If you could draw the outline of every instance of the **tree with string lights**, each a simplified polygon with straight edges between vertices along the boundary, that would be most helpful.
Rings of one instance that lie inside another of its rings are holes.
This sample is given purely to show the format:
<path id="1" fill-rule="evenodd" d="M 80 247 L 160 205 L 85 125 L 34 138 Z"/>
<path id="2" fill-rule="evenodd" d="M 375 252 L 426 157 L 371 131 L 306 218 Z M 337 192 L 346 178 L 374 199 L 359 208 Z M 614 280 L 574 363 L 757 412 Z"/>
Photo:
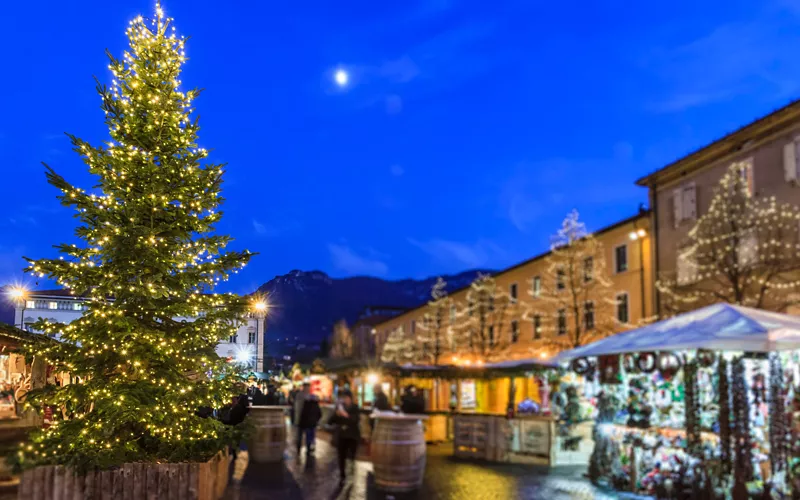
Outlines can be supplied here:
<path id="1" fill-rule="evenodd" d="M 446 281 L 440 276 L 432 287 L 431 299 L 427 304 L 422 323 L 416 327 L 417 331 L 416 343 L 419 347 L 418 352 L 419 362 L 437 365 L 444 351 L 452 338 L 452 326 L 446 322 L 451 321 L 450 313 L 453 303 L 446 291 Z"/>
<path id="2" fill-rule="evenodd" d="M 519 331 L 514 332 L 513 327 L 515 320 L 518 329 L 521 320 L 527 317 L 524 305 L 503 291 L 492 276 L 481 273 L 470 285 L 466 293 L 466 302 L 456 314 L 456 325 L 453 329 L 454 333 L 454 353 L 475 357 L 479 360 L 489 362 L 503 359 L 518 339 Z"/>
<path id="3" fill-rule="evenodd" d="M 83 317 L 67 325 L 43 320 L 33 327 L 46 333 L 61 333 L 62 343 L 33 344 L 31 354 L 43 358 L 58 371 L 69 372 L 83 382 L 30 393 L 29 402 L 38 408 L 49 404 L 63 409 L 64 418 L 55 421 L 51 427 L 34 434 L 18 455 L 21 465 L 64 464 L 78 469 L 111 467 L 130 462 L 205 461 L 239 437 L 238 432 L 214 419 L 203 419 L 194 414 L 200 406 L 218 408 L 229 401 L 233 382 L 226 364 L 214 353 L 217 342 L 233 333 L 238 320 L 246 313 L 246 300 L 232 294 L 212 294 L 209 290 L 245 265 L 251 253 L 225 251 L 231 239 L 213 232 L 222 215 L 219 210 L 223 165 L 206 162 L 208 151 L 197 145 L 198 124 L 191 106 L 199 90 L 181 90 L 180 72 L 185 61 L 185 39 L 177 35 L 159 5 L 154 19 L 135 18 L 126 31 L 130 47 L 120 61 L 109 54 L 112 87 L 97 84 L 111 140 L 102 145 L 93 145 L 72 135 L 68 137 L 97 182 L 90 191 L 73 185 L 46 165 L 48 182 L 59 190 L 61 203 L 76 210 L 80 224 L 76 231 L 80 244 L 59 244 L 60 258 L 31 260 L 28 271 L 53 279 L 77 296 L 86 296 L 89 305 Z"/>
<path id="4" fill-rule="evenodd" d="M 616 301 L 613 286 L 607 274 L 604 246 L 586 228 L 579 218 L 578 212 L 574 210 L 568 214 L 559 230 L 551 239 L 551 252 L 546 258 L 547 272 L 539 291 L 532 287 L 530 292 L 536 299 L 533 304 L 534 311 L 549 319 L 542 324 L 543 332 L 548 325 L 549 335 L 543 336 L 543 342 L 557 349 L 569 349 L 585 344 L 614 333 L 618 326 L 615 316 Z"/>
<path id="5" fill-rule="evenodd" d="M 355 344 L 353 335 L 345 320 L 340 320 L 334 325 L 333 332 L 331 336 L 330 347 L 330 355 L 332 358 L 343 359 L 347 359 L 352 358 L 355 352 Z"/>
<path id="6" fill-rule="evenodd" d="M 698 219 L 681 250 L 677 272 L 659 276 L 657 287 L 662 294 L 664 307 L 669 315 L 693 310 L 712 303 L 723 302 L 776 311 L 783 311 L 799 302 L 800 276 L 800 209 L 794 205 L 778 203 L 774 197 L 760 197 L 752 194 L 748 174 L 748 163 L 733 163 L 716 186 L 708 212 Z"/>

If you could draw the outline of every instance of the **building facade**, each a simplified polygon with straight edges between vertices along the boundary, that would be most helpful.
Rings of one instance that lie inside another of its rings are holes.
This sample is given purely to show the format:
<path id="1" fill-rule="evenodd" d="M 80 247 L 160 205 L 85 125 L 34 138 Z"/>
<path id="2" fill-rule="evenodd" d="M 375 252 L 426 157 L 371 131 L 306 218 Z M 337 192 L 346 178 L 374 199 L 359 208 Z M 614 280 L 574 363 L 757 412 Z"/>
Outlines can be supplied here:
<path id="1" fill-rule="evenodd" d="M 688 233 L 700 217 L 708 211 L 715 187 L 731 164 L 739 164 L 754 196 L 773 196 L 781 203 L 800 205 L 800 101 L 795 101 L 656 171 L 638 180 L 638 185 L 648 188 L 652 219 L 651 223 L 654 248 L 652 265 L 656 276 L 680 278 L 691 266 L 684 250 Z M 663 300 L 657 296 L 656 314 L 663 310 Z"/>
<path id="2" fill-rule="evenodd" d="M 642 323 L 654 316 L 653 305 L 654 276 L 652 272 L 650 213 L 643 209 L 639 214 L 592 233 L 596 240 L 602 244 L 608 277 L 612 285 L 612 298 L 616 303 L 613 313 L 618 332 Z M 515 303 L 503 334 L 510 336 L 508 349 L 502 354 L 505 359 L 549 358 L 556 354 L 551 336 L 568 335 L 570 324 L 561 334 L 554 324 L 560 320 L 536 297 L 542 281 L 550 278 L 547 258 L 550 252 L 546 252 L 493 275 L 497 290 Z M 429 321 L 431 305 L 426 304 L 382 322 L 374 326 L 379 353 L 388 342 L 401 336 L 409 341 L 408 348 L 412 348 L 424 322 Z M 444 314 L 444 329 L 452 328 L 459 314 L 467 307 L 469 286 L 449 294 L 451 312 Z M 455 361 L 465 361 L 462 356 L 464 346 L 444 341 L 437 364 L 451 364 Z M 482 362 L 478 359 L 467 362 Z"/>
<path id="3" fill-rule="evenodd" d="M 27 331 L 37 333 L 31 325 L 41 319 L 67 324 L 81 317 L 87 306 L 86 299 L 73 296 L 66 290 L 45 290 L 28 292 L 23 303 L 17 304 L 15 308 L 14 324 Z M 262 345 L 264 341 L 265 318 L 253 316 L 249 318 L 239 326 L 235 334 L 222 342 L 215 348 L 218 355 L 230 361 L 240 363 L 252 370 L 259 372 L 263 372 L 263 352 Z"/>

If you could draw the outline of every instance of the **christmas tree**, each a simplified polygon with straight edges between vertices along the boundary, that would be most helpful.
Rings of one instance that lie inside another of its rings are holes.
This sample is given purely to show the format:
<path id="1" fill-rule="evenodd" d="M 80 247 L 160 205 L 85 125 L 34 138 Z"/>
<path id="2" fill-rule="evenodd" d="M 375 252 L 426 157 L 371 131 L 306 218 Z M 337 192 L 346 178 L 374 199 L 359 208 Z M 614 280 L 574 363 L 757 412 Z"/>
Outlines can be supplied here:
<path id="1" fill-rule="evenodd" d="M 68 372 L 82 382 L 30 395 L 34 406 L 51 405 L 61 409 L 62 418 L 36 435 L 18 452 L 22 465 L 65 464 L 81 469 L 92 467 L 108 468 L 125 462 L 207 460 L 237 436 L 215 419 L 202 419 L 194 414 L 200 406 L 219 408 L 229 399 L 231 386 L 224 362 L 214 353 L 217 342 L 233 332 L 237 320 L 245 314 L 246 302 L 233 294 L 207 294 L 212 287 L 245 265 L 252 254 L 223 251 L 231 238 L 213 233 L 220 216 L 222 165 L 205 163 L 208 152 L 197 144 L 198 122 L 192 119 L 192 104 L 199 90 L 181 91 L 180 73 L 183 64 L 185 39 L 176 35 L 170 21 L 157 4 L 155 19 L 134 18 L 127 31 L 130 47 L 121 61 L 109 55 L 113 86 L 97 85 L 111 139 L 99 147 L 70 135 L 74 148 L 97 180 L 91 191 L 75 187 L 46 165 L 48 182 L 60 190 L 61 203 L 76 210 L 80 225 L 75 232 L 81 243 L 59 245 L 60 259 L 30 260 L 30 272 L 53 279 L 89 303 L 83 317 L 67 325 L 41 321 L 34 327 L 47 333 L 61 333 L 62 342 L 29 353 L 42 357 L 58 371 Z"/>

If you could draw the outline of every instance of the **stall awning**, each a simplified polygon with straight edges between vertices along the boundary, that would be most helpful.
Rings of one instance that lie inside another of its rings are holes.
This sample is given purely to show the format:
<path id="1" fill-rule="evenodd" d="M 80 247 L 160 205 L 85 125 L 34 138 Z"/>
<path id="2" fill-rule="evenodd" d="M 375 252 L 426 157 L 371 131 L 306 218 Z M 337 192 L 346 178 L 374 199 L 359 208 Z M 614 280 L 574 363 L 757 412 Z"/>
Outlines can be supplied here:
<path id="1" fill-rule="evenodd" d="M 565 362 L 582 357 L 633 352 L 706 349 L 720 351 L 768 352 L 800 349 L 800 317 L 739 306 L 725 303 L 712 305 L 640 328 L 614 335 L 590 344 L 561 353 L 556 358 L 556 362 Z"/>

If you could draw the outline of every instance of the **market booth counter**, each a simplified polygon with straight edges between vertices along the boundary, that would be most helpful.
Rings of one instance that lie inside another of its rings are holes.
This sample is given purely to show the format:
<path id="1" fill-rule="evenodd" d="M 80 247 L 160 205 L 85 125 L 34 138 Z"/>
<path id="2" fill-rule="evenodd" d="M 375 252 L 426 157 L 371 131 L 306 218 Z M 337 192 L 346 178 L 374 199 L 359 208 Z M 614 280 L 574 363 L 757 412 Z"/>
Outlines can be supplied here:
<path id="1" fill-rule="evenodd" d="M 588 465 L 593 446 L 591 438 L 592 422 L 578 423 L 568 436 L 559 435 L 559 421 L 554 416 L 534 415 L 509 418 L 504 415 L 468 413 L 459 413 L 454 416 L 454 456 L 461 458 L 484 460 L 491 462 L 533 464 L 554 467 L 564 465 Z"/>

